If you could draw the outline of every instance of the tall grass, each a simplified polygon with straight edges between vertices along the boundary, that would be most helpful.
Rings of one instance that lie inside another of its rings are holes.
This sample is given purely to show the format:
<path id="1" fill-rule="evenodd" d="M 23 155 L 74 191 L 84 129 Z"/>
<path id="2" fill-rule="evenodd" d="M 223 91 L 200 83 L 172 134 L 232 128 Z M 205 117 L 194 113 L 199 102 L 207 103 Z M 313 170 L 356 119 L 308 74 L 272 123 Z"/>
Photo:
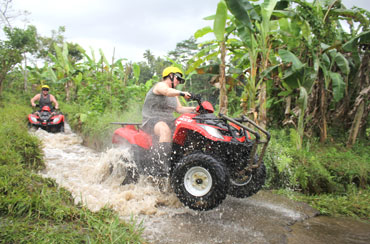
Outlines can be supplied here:
<path id="1" fill-rule="evenodd" d="M 294 143 L 290 139 L 289 131 L 279 130 L 272 130 L 272 138 L 264 160 L 267 170 L 267 181 L 266 188 L 279 190 L 278 192 L 282 193 L 294 199 L 307 202 L 312 206 L 318 209 L 322 214 L 334 216 L 348 216 L 366 219 L 370 219 L 370 207 L 369 203 L 370 185 L 370 154 L 368 141 L 358 141 L 354 148 L 346 149 L 345 144 L 330 142 L 332 143 L 322 144 L 314 140 L 307 142 L 301 150 L 295 150 Z"/>

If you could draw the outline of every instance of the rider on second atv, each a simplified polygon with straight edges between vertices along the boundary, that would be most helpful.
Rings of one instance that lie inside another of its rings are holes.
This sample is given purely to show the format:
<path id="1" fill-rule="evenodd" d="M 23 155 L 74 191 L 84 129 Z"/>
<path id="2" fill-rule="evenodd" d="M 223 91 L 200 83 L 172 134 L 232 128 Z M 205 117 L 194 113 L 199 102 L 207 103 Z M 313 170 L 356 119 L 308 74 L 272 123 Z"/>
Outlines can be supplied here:
<path id="1" fill-rule="evenodd" d="M 192 95 L 188 92 L 183 92 L 175 89 L 177 85 L 184 83 L 183 72 L 177 67 L 170 66 L 164 69 L 162 75 L 162 80 L 154 85 L 148 92 L 145 99 L 142 112 L 143 121 L 142 124 L 142 129 L 150 134 L 158 137 L 158 143 L 154 143 L 157 151 L 156 156 L 153 155 L 155 163 L 162 163 L 157 167 L 164 167 L 164 173 L 169 169 L 167 164 L 172 146 L 172 130 L 174 127 L 174 118 L 173 113 L 176 112 L 181 114 L 195 112 L 195 107 L 186 107 L 181 105 L 178 97 L 183 96 L 188 100 Z"/>
<path id="2" fill-rule="evenodd" d="M 38 101 L 39 101 L 39 106 L 41 110 L 43 106 L 47 106 L 49 107 L 51 111 L 53 111 L 53 107 L 52 105 L 54 102 L 55 109 L 59 109 L 59 105 L 57 101 L 53 95 L 49 94 L 49 89 L 50 89 L 48 85 L 43 85 L 41 88 L 42 92 L 38 94 L 37 94 L 30 100 L 31 102 L 32 107 L 34 107 L 36 106 L 35 102 Z"/>

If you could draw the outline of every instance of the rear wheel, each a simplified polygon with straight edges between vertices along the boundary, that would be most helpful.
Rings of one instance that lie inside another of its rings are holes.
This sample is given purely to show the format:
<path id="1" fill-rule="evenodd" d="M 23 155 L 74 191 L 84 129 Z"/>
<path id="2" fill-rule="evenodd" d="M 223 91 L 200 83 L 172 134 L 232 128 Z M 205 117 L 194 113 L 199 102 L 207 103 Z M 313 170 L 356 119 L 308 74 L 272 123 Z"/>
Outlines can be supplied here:
<path id="1" fill-rule="evenodd" d="M 179 161 L 173 172 L 171 179 L 171 184 L 177 196 L 182 203 L 192 209 L 197 210 L 208 210 L 217 207 L 226 197 L 229 179 L 226 169 L 222 162 L 219 161 L 209 155 L 200 152 L 198 153 L 194 153 L 186 156 Z"/>
<path id="2" fill-rule="evenodd" d="M 245 198 L 250 196 L 258 192 L 263 186 L 265 182 L 266 176 L 266 170 L 265 166 L 262 161 L 261 166 L 248 172 L 242 175 L 238 174 L 237 172 L 233 172 L 230 176 L 230 185 L 228 194 L 235 197 L 240 198 Z M 254 161 L 257 162 L 258 158 L 257 156 Z"/>

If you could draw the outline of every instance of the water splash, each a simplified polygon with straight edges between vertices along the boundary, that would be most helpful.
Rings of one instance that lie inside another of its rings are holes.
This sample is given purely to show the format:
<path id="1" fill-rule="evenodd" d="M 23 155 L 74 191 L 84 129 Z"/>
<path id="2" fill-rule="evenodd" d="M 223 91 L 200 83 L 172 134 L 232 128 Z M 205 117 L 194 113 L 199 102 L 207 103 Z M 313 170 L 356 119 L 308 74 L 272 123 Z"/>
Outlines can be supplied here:
<path id="1" fill-rule="evenodd" d="M 128 148 L 111 148 L 101 154 L 81 145 L 82 139 L 77 135 L 71 132 L 69 127 L 66 126 L 66 133 L 51 134 L 43 130 L 38 130 L 33 133 L 40 138 L 43 144 L 44 157 L 46 165 L 46 169 L 39 173 L 44 177 L 54 178 L 58 184 L 64 187 L 72 193 L 76 203 L 83 202 L 91 211 L 97 211 L 106 206 L 110 207 L 116 211 L 122 216 L 128 216 L 141 214 L 148 215 L 154 215 L 163 214 L 161 206 L 169 206 L 175 208 L 182 206 L 176 197 L 172 192 L 164 192 L 160 186 L 164 183 L 149 177 L 141 176 L 137 184 L 120 185 L 126 176 L 126 171 L 128 167 L 134 167 L 131 158 Z"/>

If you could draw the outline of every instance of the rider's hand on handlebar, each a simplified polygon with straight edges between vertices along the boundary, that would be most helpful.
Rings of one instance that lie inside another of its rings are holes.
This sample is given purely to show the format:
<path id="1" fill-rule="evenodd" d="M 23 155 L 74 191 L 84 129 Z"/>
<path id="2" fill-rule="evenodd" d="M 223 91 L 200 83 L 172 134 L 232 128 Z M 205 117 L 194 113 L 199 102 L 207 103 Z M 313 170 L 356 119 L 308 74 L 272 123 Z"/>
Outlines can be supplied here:
<path id="1" fill-rule="evenodd" d="M 180 92 L 180 95 L 185 97 L 187 99 L 191 98 L 193 96 L 188 92 Z"/>
<path id="2" fill-rule="evenodd" d="M 195 101 L 201 101 L 201 95 L 199 94 L 191 94 L 191 99 Z"/>

